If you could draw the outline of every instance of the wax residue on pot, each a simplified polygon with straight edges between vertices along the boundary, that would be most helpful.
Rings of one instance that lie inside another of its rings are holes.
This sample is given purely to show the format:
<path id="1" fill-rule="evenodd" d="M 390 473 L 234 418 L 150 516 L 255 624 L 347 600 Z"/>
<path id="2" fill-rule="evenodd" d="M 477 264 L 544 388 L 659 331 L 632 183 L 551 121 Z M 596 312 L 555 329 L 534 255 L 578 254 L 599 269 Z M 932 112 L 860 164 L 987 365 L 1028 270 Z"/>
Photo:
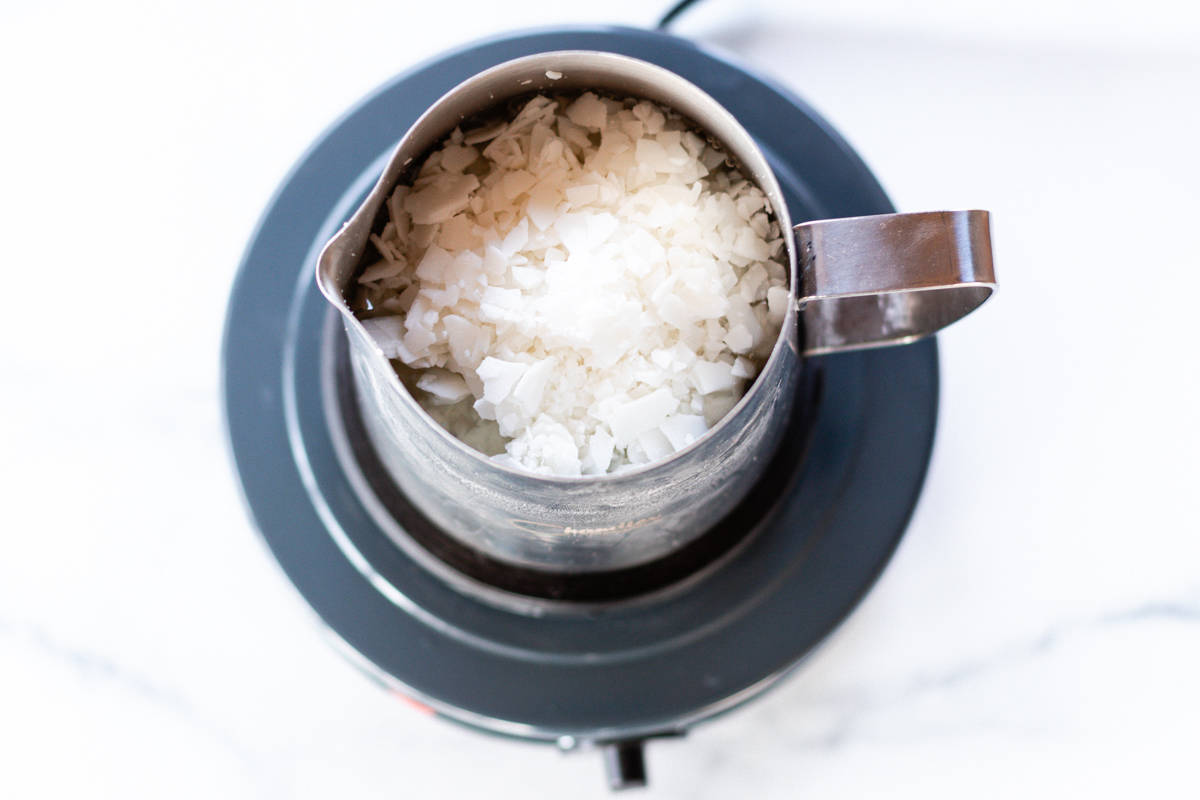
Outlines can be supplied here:
<path id="1" fill-rule="evenodd" d="M 739 173 L 719 147 L 691 130 L 677 114 L 647 101 L 609 99 L 589 92 L 576 96 L 535 96 L 513 116 L 469 131 L 456 129 L 425 161 L 411 185 L 400 185 L 387 201 L 388 221 L 371 239 L 380 257 L 361 272 L 351 301 L 369 333 L 394 363 L 418 400 L 451 434 L 509 466 L 562 476 L 597 475 L 664 459 L 699 438 L 734 406 L 775 344 L 789 298 L 781 232 L 763 192 Z"/>

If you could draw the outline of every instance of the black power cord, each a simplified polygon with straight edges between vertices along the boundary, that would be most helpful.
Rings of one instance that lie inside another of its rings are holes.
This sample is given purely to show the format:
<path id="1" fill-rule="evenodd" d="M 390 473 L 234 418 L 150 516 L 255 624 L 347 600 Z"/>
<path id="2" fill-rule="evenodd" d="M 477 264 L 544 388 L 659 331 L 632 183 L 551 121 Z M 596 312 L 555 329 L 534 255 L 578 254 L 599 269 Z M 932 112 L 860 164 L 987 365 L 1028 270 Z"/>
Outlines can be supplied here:
<path id="1" fill-rule="evenodd" d="M 658 30 L 666 30 L 674 20 L 698 0 L 679 0 L 668 10 L 667 10 L 659 20 L 656 26 Z"/>

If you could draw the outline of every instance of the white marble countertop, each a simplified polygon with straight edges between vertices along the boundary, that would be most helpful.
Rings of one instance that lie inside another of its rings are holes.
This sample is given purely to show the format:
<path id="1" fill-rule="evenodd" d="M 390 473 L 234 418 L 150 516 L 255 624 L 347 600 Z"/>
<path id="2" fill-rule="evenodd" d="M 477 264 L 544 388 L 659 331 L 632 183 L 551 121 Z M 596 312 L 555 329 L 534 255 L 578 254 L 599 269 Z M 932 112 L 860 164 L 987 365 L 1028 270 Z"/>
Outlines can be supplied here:
<path id="1" fill-rule="evenodd" d="M 1056 0 L 971 6 L 920 2 L 902 16 L 880 1 L 817 11 L 711 1 L 678 27 L 773 74 L 817 106 L 863 153 L 901 208 L 991 208 L 1001 293 L 942 340 L 942 416 L 929 480 L 904 543 L 876 588 L 840 631 L 782 686 L 739 711 L 649 750 L 653 797 L 1195 797 L 1200 789 L 1194 758 L 1200 735 L 1200 467 L 1200 361 L 1195 352 L 1200 275 L 1195 216 L 1200 206 L 1200 38 L 1195 18 L 1165 0 L 1121 8 Z M 598 758 L 477 735 L 417 713 L 379 690 L 334 652 L 247 522 L 227 457 L 219 414 L 218 347 L 226 297 L 241 250 L 276 183 L 325 124 L 389 75 L 454 43 L 504 29 L 568 21 L 651 22 L 658 5 L 619 0 L 587 12 L 531 2 L 465 4 L 454 15 L 436 4 L 29 4 L 0 11 L 3 123 L 0 210 L 6 236 L 0 415 L 0 797 L 228 798 L 605 797 Z"/>

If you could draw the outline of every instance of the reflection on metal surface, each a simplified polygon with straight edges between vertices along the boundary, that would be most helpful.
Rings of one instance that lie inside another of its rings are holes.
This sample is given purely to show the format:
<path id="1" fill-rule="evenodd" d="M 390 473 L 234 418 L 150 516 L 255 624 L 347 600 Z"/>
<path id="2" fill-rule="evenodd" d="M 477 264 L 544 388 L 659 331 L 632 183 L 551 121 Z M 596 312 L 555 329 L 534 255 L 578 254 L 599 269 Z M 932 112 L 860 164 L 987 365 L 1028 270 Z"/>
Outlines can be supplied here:
<path id="1" fill-rule="evenodd" d="M 894 214 L 816 221 L 795 226 L 801 286 L 799 301 L 806 329 L 804 352 L 809 355 L 905 343 L 930 335 L 965 316 L 985 301 L 995 288 L 988 212 L 975 210 Z"/>

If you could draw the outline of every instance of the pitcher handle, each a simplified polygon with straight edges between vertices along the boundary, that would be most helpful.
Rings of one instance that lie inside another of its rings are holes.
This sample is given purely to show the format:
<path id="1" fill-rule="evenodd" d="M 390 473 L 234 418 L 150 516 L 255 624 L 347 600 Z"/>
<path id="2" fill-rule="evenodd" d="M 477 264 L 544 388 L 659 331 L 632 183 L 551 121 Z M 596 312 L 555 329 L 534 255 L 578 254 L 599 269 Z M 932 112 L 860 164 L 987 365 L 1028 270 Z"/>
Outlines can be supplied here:
<path id="1" fill-rule="evenodd" d="M 805 326 L 804 355 L 813 355 L 908 343 L 933 333 L 962 318 L 983 303 L 996 287 L 993 265 L 988 211 L 976 210 L 892 214 L 814 221 L 794 227 L 799 263 L 800 285 L 798 304 Z"/>

